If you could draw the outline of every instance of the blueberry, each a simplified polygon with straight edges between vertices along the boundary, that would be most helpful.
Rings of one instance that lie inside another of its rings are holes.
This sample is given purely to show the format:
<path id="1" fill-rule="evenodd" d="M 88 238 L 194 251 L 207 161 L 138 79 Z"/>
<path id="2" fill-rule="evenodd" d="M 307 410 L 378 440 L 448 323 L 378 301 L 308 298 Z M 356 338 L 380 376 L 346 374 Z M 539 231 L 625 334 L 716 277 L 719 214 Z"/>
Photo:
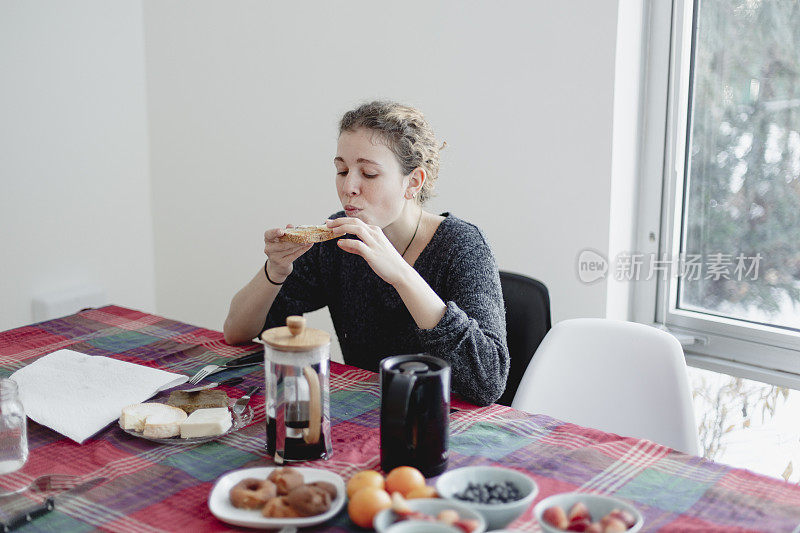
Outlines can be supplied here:
<path id="1" fill-rule="evenodd" d="M 473 502 L 494 504 L 499 503 L 506 503 L 520 499 L 522 498 L 519 490 L 513 483 L 509 482 L 497 483 L 498 482 L 475 483 L 469 482 L 467 486 L 462 492 L 454 494 L 454 497 L 460 500 Z"/>

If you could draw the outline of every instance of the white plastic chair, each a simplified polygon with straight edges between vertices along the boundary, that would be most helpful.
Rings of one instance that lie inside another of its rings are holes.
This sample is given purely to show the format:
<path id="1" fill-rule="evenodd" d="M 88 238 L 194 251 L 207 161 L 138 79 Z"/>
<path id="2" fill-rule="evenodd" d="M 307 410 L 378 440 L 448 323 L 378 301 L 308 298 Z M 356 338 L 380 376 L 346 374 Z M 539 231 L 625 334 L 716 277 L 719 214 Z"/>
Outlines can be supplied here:
<path id="1" fill-rule="evenodd" d="M 529 364 L 512 403 L 512 407 L 533 413 L 545 414 L 561 420 L 621 435 L 647 439 L 686 453 L 698 455 L 698 441 L 691 395 L 682 347 L 672 335 L 650 326 L 630 322 L 602 319 L 573 319 L 560 322 L 548 332 Z"/>

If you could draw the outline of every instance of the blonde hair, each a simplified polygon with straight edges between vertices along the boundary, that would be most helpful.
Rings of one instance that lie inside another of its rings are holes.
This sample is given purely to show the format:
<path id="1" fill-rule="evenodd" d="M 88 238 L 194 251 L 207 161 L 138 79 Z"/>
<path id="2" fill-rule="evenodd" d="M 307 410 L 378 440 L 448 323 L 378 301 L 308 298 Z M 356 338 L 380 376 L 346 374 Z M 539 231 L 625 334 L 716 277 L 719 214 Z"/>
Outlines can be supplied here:
<path id="1" fill-rule="evenodd" d="M 422 204 L 432 196 L 440 165 L 439 151 L 446 146 L 445 142 L 440 148 L 431 128 L 420 111 L 412 107 L 393 102 L 383 101 L 374 101 L 362 105 L 355 109 L 347 112 L 342 118 L 339 125 L 339 133 L 355 131 L 360 128 L 372 130 L 379 134 L 397 158 L 405 175 L 410 173 L 418 166 L 426 171 L 427 177 L 417 199 Z"/>

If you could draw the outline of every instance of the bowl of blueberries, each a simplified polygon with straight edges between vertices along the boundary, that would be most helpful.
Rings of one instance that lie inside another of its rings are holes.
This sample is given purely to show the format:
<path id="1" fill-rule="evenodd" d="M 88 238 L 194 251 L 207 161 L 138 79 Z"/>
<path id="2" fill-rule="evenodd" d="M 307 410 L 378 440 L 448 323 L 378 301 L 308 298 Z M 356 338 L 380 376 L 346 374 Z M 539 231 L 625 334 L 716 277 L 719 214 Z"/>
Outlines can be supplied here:
<path id="1" fill-rule="evenodd" d="M 436 483 L 436 489 L 441 498 L 456 501 L 465 505 L 482 515 L 486 521 L 489 529 L 502 528 L 523 514 L 534 500 L 538 492 L 538 487 L 532 478 L 521 472 L 507 468 L 491 466 L 471 466 L 451 470 L 441 475 Z"/>

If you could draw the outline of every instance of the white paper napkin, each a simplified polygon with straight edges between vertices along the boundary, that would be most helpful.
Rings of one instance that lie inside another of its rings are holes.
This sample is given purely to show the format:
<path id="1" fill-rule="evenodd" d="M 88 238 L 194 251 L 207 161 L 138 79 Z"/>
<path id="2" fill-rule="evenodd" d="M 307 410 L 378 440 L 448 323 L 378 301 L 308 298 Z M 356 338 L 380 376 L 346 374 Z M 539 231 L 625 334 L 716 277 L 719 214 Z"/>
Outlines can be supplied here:
<path id="1" fill-rule="evenodd" d="M 180 384 L 188 380 L 187 376 L 100 356 L 92 356 L 65 349 L 47 355 L 13 373 L 11 377 L 18 385 L 21 402 L 29 418 L 52 429 L 78 443 L 82 442 L 119 418 L 123 407 L 142 402 L 153 396 L 159 389 Z"/>

